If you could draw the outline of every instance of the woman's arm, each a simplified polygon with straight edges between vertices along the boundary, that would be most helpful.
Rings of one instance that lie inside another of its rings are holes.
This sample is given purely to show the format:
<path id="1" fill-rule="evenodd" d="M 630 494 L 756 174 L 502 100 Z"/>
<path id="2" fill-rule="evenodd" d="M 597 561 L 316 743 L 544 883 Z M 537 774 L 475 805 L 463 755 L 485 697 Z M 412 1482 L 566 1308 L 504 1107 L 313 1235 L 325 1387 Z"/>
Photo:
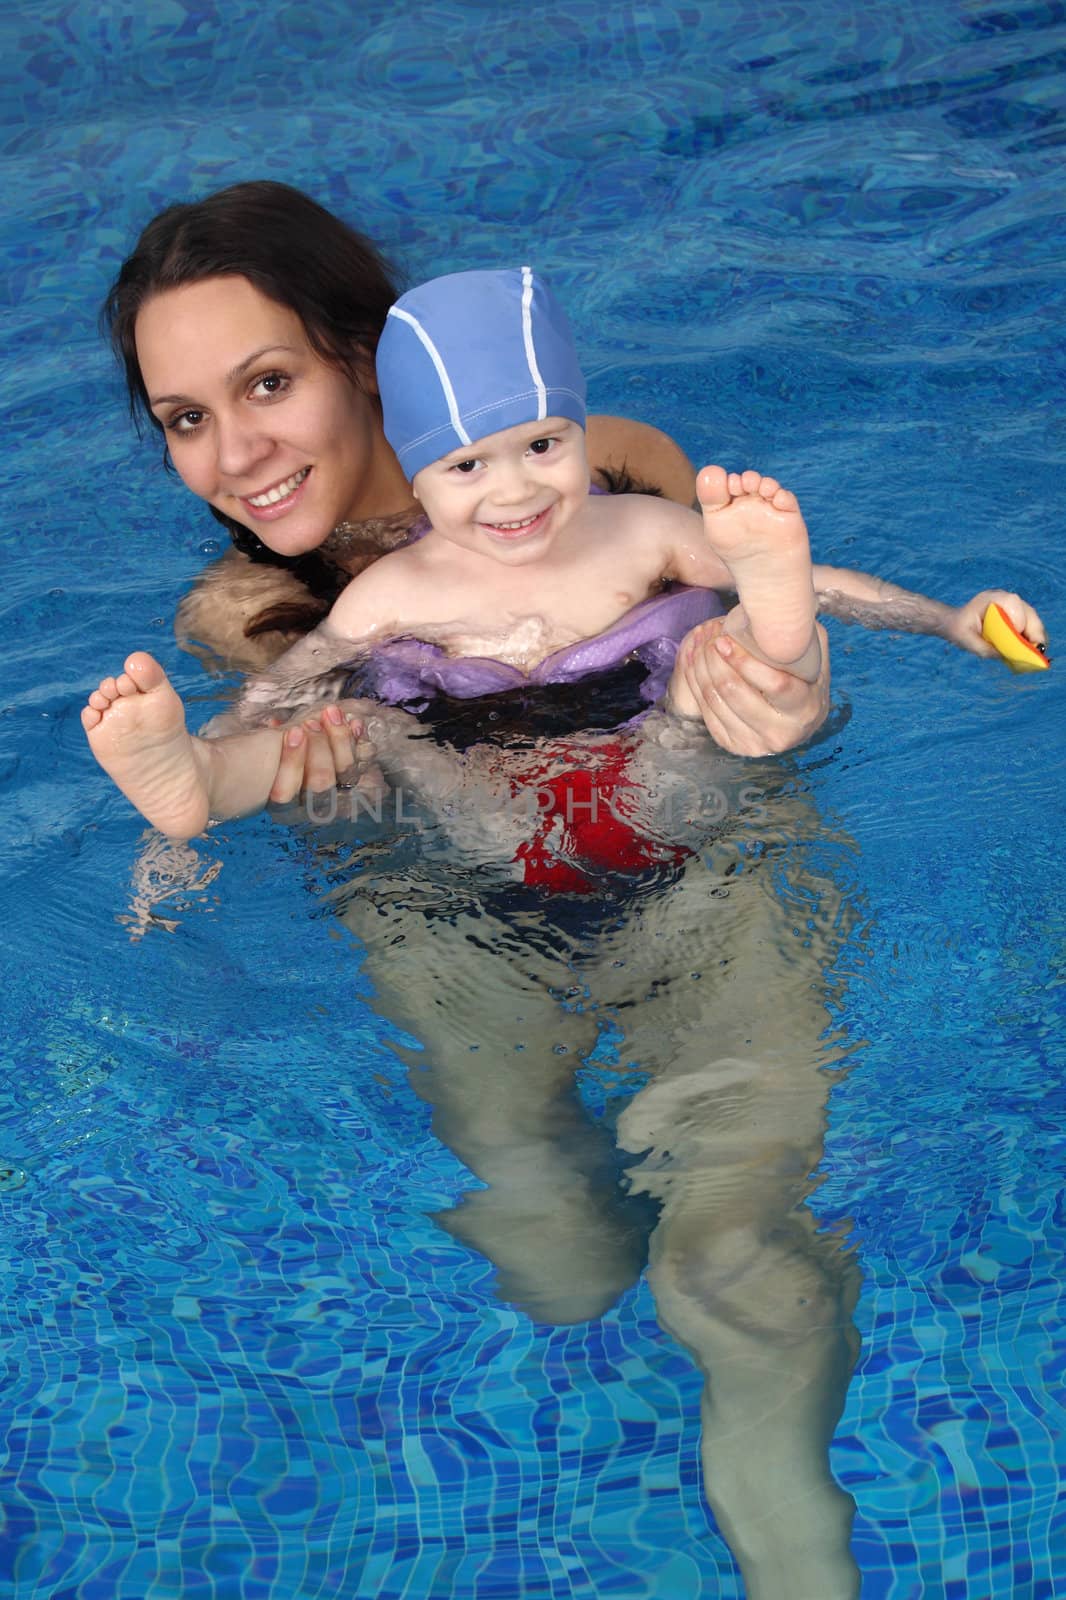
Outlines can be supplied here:
<path id="1" fill-rule="evenodd" d="M 254 561 L 232 548 L 198 574 L 190 591 L 181 599 L 175 619 L 175 632 L 178 644 L 213 670 L 264 671 L 301 636 L 297 631 L 272 631 L 248 638 L 244 628 L 267 609 L 286 604 L 306 605 L 312 600 L 308 588 L 284 568 Z"/>
<path id="2" fill-rule="evenodd" d="M 958 608 L 861 572 L 816 565 L 813 570 L 818 611 L 846 623 L 855 623 L 871 629 L 883 629 L 942 637 L 960 648 L 983 657 L 993 657 L 998 652 L 983 638 L 982 624 L 986 608 L 993 602 L 1003 608 L 1016 629 L 1034 644 L 1046 644 L 1046 630 L 1037 612 L 1017 594 L 999 590 L 982 591 Z"/>
<path id="3" fill-rule="evenodd" d="M 671 708 L 686 716 L 700 717 L 716 742 L 736 755 L 757 756 L 780 753 L 808 740 L 820 727 L 828 710 L 828 646 L 824 628 L 818 627 L 824 667 L 817 683 L 809 685 L 750 656 L 736 641 L 722 633 L 722 618 L 694 628 L 682 643 L 667 698 Z M 1019 596 L 1000 590 L 982 591 L 963 606 L 955 608 L 861 573 L 816 565 L 814 575 L 819 610 L 840 620 L 874 628 L 938 635 L 979 656 L 990 657 L 997 653 L 982 637 L 981 624 L 988 604 L 998 603 L 1019 631 L 1034 643 L 1046 644 L 1046 632 L 1038 613 Z"/>

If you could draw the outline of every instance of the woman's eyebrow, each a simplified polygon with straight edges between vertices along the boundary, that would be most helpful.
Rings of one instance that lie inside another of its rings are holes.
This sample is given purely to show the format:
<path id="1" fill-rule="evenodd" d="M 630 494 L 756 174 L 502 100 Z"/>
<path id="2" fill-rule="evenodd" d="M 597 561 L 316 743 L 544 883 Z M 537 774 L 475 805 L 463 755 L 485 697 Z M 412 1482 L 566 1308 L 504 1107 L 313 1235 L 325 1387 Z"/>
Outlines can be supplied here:
<path id="1" fill-rule="evenodd" d="M 243 376 L 247 371 L 251 367 L 264 356 L 276 352 L 290 354 L 298 354 L 295 348 L 281 344 L 269 344 L 253 352 L 228 372 L 225 377 L 225 382 L 230 383 L 234 382 Z"/>
<path id="2" fill-rule="evenodd" d="M 251 353 L 226 373 L 223 380 L 226 385 L 230 385 L 237 381 L 264 356 L 274 353 L 298 354 L 297 348 L 279 344 L 269 344 Z M 169 394 L 149 397 L 150 406 L 156 406 L 170 404 L 193 404 L 192 397 L 180 394 Z"/>

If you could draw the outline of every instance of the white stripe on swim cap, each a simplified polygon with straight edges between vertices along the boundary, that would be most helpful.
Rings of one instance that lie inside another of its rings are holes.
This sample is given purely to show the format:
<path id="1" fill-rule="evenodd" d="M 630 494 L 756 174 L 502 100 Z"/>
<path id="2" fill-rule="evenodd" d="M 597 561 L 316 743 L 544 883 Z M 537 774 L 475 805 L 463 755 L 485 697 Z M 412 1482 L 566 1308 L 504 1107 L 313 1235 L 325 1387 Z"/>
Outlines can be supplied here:
<path id="1" fill-rule="evenodd" d="M 434 343 L 419 321 L 408 312 L 393 305 L 387 315 L 397 317 L 410 325 L 429 356 L 437 373 L 449 413 L 449 417 L 461 444 L 468 444 L 472 442 L 462 423 L 455 393 L 442 358 Z"/>
<path id="2" fill-rule="evenodd" d="M 532 331 L 531 308 L 533 289 L 533 277 L 531 268 L 527 265 L 522 267 L 522 316 L 523 336 L 528 367 L 535 386 L 538 398 L 537 420 L 543 420 L 547 415 L 546 389 L 537 363 Z"/>

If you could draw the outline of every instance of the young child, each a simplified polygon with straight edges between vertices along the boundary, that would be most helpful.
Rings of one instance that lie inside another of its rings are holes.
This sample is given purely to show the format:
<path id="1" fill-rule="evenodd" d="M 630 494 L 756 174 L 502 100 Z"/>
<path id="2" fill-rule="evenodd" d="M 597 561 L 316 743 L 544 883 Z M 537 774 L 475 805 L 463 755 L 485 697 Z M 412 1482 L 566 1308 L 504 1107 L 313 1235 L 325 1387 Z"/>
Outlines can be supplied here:
<path id="1" fill-rule="evenodd" d="M 1019 597 L 984 593 L 956 611 L 854 572 L 812 567 L 805 524 L 794 496 L 770 477 L 706 467 L 697 480 L 702 514 L 650 496 L 592 494 L 584 442 L 585 386 L 566 319 L 540 277 L 526 269 L 452 274 L 409 292 L 392 309 L 377 352 L 377 373 L 386 435 L 422 504 L 426 521 L 405 546 L 379 559 L 344 590 L 326 621 L 254 685 L 244 701 L 266 703 L 358 657 L 381 699 L 404 702 L 433 687 L 471 696 L 529 681 L 566 681 L 637 652 L 657 667 L 649 679 L 660 695 L 682 638 L 696 622 L 721 612 L 713 590 L 736 591 L 739 601 L 724 625 L 757 655 L 812 682 L 819 671 L 815 587 L 834 609 L 872 623 L 941 634 L 977 654 L 991 654 L 979 631 L 985 604 L 994 597 L 1029 638 L 1043 640 L 1041 620 Z M 91 694 L 81 717 L 95 756 L 148 821 L 173 836 L 192 837 L 213 817 L 243 814 L 267 803 L 281 753 L 282 731 L 267 727 L 207 741 L 187 734 L 181 702 L 156 662 L 141 652 Z M 683 715 L 699 714 L 679 672 L 672 672 L 666 705 Z"/>

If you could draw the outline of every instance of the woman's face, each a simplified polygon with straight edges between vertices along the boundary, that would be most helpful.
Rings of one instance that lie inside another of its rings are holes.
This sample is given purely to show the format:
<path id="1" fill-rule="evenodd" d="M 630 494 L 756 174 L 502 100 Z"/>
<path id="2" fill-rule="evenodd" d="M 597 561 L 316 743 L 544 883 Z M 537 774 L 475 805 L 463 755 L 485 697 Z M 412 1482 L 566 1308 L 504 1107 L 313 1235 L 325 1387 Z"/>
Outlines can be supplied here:
<path id="1" fill-rule="evenodd" d="M 222 276 L 163 292 L 148 301 L 138 315 L 135 331 L 137 354 L 152 411 L 164 428 L 173 463 L 189 490 L 254 532 L 271 550 L 293 557 L 318 547 L 340 521 L 397 511 L 410 501 L 409 489 L 383 435 L 375 398 L 314 353 L 297 313 L 264 295 L 242 276 Z"/>

